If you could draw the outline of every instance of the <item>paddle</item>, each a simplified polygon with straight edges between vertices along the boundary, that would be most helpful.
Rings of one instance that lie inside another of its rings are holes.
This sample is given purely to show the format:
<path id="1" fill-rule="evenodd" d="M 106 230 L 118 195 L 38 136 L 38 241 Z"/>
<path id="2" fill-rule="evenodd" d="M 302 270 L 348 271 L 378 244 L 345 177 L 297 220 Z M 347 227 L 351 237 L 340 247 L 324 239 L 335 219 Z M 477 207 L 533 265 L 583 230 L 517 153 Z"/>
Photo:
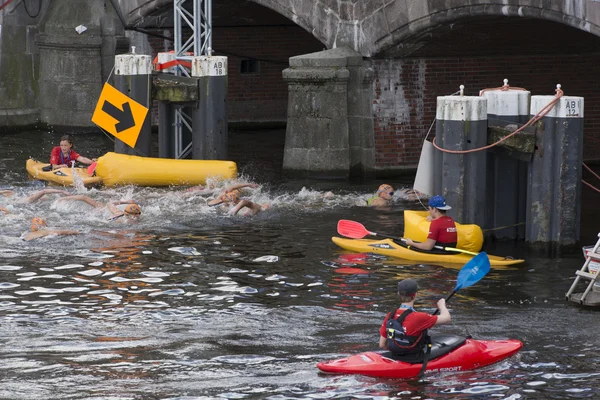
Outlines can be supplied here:
<path id="1" fill-rule="evenodd" d="M 337 228 L 339 234 L 348 237 L 356 239 L 360 239 L 368 235 L 374 236 L 378 236 L 391 239 L 405 242 L 405 238 L 396 237 L 373 232 L 367 230 L 363 225 L 358 222 L 349 220 L 339 220 Z M 471 255 L 476 256 L 478 253 L 456 248 L 439 246 L 435 245 L 434 248 L 454 252 L 458 252 Z"/>
<path id="2" fill-rule="evenodd" d="M 480 253 L 467 262 L 459 272 L 455 287 L 448 297 L 445 298 L 447 303 L 453 296 L 456 293 L 461 289 L 471 286 L 481 280 L 490 270 L 490 262 L 486 252 L 480 252 Z M 439 309 L 433 314 L 434 315 L 439 314 Z"/>

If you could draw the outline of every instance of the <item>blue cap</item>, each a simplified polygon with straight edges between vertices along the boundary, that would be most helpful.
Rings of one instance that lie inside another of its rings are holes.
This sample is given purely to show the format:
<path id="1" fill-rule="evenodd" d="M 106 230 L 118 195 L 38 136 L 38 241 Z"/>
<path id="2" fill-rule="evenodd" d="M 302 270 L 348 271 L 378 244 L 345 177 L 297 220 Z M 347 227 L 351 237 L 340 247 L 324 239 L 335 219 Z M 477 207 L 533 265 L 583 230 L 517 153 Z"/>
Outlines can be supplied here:
<path id="1" fill-rule="evenodd" d="M 436 208 L 440 210 L 449 210 L 452 208 L 451 207 L 447 205 L 444 197 L 442 196 L 436 195 L 429 199 L 428 205 L 433 208 Z"/>

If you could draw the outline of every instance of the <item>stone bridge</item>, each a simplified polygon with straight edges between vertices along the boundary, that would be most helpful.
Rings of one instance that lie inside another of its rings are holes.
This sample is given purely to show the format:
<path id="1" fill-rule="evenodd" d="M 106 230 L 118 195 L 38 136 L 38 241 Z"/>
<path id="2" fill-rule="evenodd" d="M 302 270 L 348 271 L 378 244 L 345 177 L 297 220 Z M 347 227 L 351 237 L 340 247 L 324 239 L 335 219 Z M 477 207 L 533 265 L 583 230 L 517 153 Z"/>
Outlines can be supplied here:
<path id="1" fill-rule="evenodd" d="M 375 0 L 316 0 L 312 1 L 290 0 L 249 0 L 281 14 L 310 33 L 328 48 L 348 47 L 367 57 L 390 56 L 408 56 L 436 36 L 480 18 L 491 17 L 517 17 L 544 20 L 560 23 L 600 36 L 600 3 L 596 0 L 554 0 L 550 1 L 528 0 Z M 118 0 L 129 25 L 139 27 L 158 27 L 172 24 L 173 0 Z M 224 2 L 213 2 L 213 8 L 222 7 Z"/>

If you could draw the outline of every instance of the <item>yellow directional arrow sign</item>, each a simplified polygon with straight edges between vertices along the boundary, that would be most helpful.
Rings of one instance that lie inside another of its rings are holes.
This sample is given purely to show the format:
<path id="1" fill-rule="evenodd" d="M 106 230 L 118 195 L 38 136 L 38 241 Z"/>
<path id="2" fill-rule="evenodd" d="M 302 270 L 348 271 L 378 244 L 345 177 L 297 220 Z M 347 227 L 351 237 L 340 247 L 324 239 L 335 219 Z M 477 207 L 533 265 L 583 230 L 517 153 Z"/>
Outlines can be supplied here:
<path id="1" fill-rule="evenodd" d="M 131 147 L 135 147 L 135 145 L 148 112 L 148 108 L 137 102 L 119 91 L 108 83 L 105 83 L 91 120 L 97 125 Z"/>

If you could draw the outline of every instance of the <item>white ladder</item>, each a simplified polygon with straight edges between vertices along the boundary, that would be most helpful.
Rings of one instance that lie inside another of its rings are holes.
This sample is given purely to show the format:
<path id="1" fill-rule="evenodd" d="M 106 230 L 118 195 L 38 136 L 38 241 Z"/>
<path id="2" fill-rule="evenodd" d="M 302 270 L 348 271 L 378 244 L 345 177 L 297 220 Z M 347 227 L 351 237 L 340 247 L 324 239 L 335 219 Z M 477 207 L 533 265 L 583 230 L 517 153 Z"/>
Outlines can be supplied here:
<path id="1" fill-rule="evenodd" d="M 592 260 L 600 262 L 600 254 L 597 253 L 597 251 L 600 247 L 600 233 L 597 234 L 599 238 L 595 245 L 591 250 L 587 252 L 585 261 L 581 269 L 576 272 L 576 277 L 572 285 L 566 295 L 566 299 L 569 300 L 571 295 L 575 289 L 581 278 L 587 279 L 591 280 L 586 289 L 579 300 L 579 302 L 582 304 L 599 277 L 598 271 L 594 273 L 589 271 L 589 265 Z"/>

